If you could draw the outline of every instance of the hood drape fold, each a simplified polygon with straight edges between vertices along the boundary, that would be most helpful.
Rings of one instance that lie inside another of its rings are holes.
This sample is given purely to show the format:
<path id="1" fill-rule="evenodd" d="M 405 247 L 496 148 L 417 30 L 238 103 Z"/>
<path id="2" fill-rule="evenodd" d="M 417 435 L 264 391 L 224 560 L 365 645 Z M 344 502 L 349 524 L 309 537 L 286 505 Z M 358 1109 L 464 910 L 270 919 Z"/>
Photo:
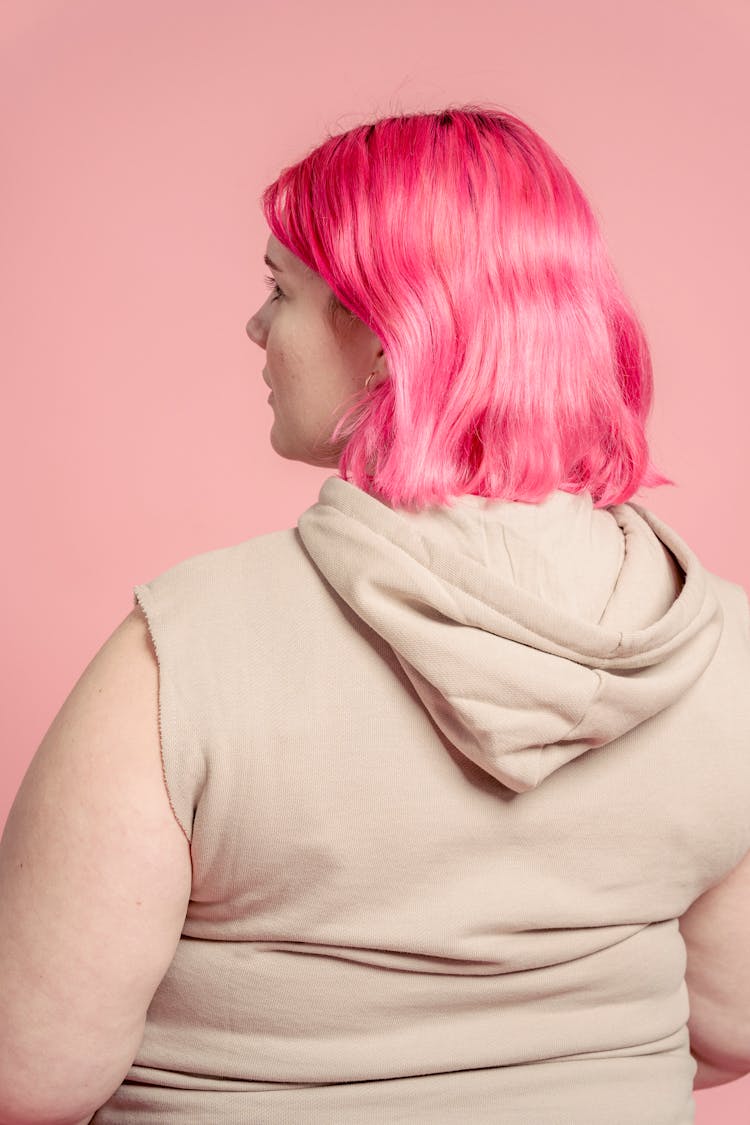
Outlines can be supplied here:
<path id="1" fill-rule="evenodd" d="M 591 749 L 606 745 L 671 705 L 698 681 L 718 647 L 723 625 L 722 609 L 698 557 L 674 531 L 647 509 L 633 502 L 596 509 L 590 495 L 554 491 L 539 505 L 462 495 L 451 505 L 414 512 L 394 508 L 336 475 L 323 482 L 318 501 L 298 518 L 297 528 L 305 548 L 326 581 L 363 621 L 389 644 L 427 711 L 448 740 L 479 767 L 518 794 L 538 786 L 554 772 Z"/>

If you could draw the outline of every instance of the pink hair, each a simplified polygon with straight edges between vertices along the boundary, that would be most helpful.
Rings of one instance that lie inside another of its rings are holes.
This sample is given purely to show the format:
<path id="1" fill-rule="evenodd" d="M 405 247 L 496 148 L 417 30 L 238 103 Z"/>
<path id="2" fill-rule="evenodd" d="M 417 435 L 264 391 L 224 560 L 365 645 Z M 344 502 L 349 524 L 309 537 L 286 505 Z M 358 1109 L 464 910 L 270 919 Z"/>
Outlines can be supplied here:
<path id="1" fill-rule="evenodd" d="M 443 505 L 463 493 L 536 504 L 555 489 L 590 493 L 597 508 L 625 502 L 639 489 L 675 484 L 651 463 L 645 429 L 653 394 L 652 364 L 645 334 L 617 276 L 593 212 L 578 182 L 548 144 L 524 122 L 503 110 L 473 105 L 437 112 L 387 117 L 331 137 L 281 174 L 263 193 L 262 204 L 271 233 L 334 291 L 330 311 L 356 316 L 380 338 L 390 375 L 343 414 L 330 437 L 332 450 L 339 441 L 338 474 L 396 507 Z"/>

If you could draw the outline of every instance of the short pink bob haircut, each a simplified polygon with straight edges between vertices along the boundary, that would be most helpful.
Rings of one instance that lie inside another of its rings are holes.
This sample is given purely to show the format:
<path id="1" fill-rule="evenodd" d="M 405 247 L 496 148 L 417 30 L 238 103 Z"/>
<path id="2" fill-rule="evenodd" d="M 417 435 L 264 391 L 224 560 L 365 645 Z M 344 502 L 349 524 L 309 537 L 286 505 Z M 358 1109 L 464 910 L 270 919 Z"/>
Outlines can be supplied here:
<path id="1" fill-rule="evenodd" d="M 438 112 L 385 117 L 329 138 L 294 166 L 287 167 L 263 193 L 262 206 L 272 234 L 331 287 L 330 318 L 338 337 L 341 319 L 360 318 L 380 339 L 391 377 L 358 395 L 332 431 L 329 446 L 342 478 L 396 506 L 417 510 L 466 494 L 536 504 L 554 490 L 591 494 L 595 508 L 626 502 L 639 489 L 675 483 L 652 466 L 645 431 L 653 390 L 651 360 L 645 334 L 616 274 L 592 209 L 574 177 L 548 144 L 518 117 L 490 106 L 467 105 Z"/>

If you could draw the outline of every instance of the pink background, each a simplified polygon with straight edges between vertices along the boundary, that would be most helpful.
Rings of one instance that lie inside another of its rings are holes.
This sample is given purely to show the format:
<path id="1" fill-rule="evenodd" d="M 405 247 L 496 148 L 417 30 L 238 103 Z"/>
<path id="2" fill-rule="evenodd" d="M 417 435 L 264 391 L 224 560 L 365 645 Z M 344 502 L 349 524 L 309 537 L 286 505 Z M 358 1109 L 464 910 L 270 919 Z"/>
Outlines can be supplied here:
<path id="1" fill-rule="evenodd" d="M 316 4 L 178 0 L 5 0 L 0 21 L 0 134 L 4 183 L 0 211 L 5 547 L 2 556 L 6 630 L 0 806 L 2 823 L 41 738 L 84 667 L 132 606 L 132 588 L 186 557 L 293 524 L 333 471 L 282 460 L 268 444 L 272 415 L 261 374 L 265 354 L 245 337 L 244 323 L 266 296 L 262 258 L 268 233 L 257 198 L 279 171 L 325 138 L 373 115 L 439 109 L 449 102 L 490 100 L 521 116 L 547 139 L 571 167 L 599 215 L 612 255 L 649 334 L 655 368 L 656 401 L 649 433 L 656 464 L 680 486 L 641 492 L 636 498 L 676 528 L 710 569 L 750 589 L 750 539 L 746 519 L 750 455 L 747 351 L 750 169 L 747 146 L 750 9 L 746 0 L 565 0 L 468 0 L 440 7 L 431 0 L 382 0 L 376 6 L 321 0 Z M 697 1125 L 746 1125 L 750 1106 L 749 1078 L 696 1094 Z"/>

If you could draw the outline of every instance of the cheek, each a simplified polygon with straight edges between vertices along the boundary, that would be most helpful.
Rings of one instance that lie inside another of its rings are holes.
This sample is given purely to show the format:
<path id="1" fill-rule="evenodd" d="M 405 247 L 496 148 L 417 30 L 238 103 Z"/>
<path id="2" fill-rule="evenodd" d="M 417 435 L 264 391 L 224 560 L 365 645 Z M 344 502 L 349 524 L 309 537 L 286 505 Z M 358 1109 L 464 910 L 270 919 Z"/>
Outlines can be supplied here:
<path id="1" fill-rule="evenodd" d="M 284 349 L 280 347 L 278 341 L 271 335 L 268 340 L 266 350 L 266 366 L 269 373 L 272 377 L 284 370 L 286 365 L 285 354 Z"/>
<path id="2" fill-rule="evenodd" d="M 293 336 L 287 332 L 278 332 L 269 336 L 267 347 L 267 367 L 272 379 L 277 379 L 287 385 L 306 382 L 306 376 L 312 365 L 310 350 L 305 348 L 302 343 L 298 346 Z"/>

